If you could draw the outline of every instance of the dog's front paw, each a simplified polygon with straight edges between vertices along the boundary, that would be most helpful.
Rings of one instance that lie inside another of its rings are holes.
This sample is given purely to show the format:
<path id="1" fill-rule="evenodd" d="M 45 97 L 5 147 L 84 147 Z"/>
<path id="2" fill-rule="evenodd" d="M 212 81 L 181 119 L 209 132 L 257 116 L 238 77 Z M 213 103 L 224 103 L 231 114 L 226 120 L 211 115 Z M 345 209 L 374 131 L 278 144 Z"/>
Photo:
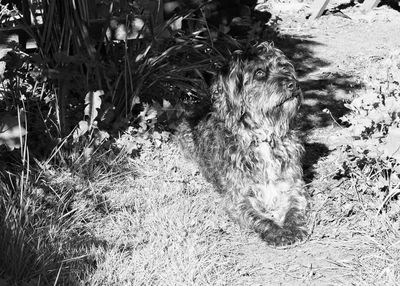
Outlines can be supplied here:
<path id="1" fill-rule="evenodd" d="M 277 246 L 285 246 L 294 244 L 305 240 L 308 236 L 307 228 L 302 225 L 285 225 L 281 227 L 277 226 L 275 228 L 265 232 L 259 233 L 261 239 L 270 245 Z"/>

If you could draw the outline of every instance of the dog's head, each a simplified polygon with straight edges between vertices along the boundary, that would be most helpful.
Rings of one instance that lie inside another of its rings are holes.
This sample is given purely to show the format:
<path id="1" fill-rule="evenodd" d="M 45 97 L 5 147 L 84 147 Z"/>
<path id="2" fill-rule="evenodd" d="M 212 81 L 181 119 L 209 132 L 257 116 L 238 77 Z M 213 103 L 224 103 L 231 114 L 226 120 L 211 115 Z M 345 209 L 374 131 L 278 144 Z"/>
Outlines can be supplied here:
<path id="1" fill-rule="evenodd" d="M 295 71 L 293 66 L 283 53 L 268 43 L 263 43 L 253 47 L 250 51 L 244 52 L 238 52 L 234 53 L 233 58 L 229 66 L 219 77 L 214 87 L 215 112 L 217 112 L 221 118 L 225 120 L 228 128 L 239 126 L 251 129 L 266 128 L 281 129 L 284 127 L 288 128 L 289 124 L 296 114 L 302 99 L 302 94 L 297 80 Z"/>

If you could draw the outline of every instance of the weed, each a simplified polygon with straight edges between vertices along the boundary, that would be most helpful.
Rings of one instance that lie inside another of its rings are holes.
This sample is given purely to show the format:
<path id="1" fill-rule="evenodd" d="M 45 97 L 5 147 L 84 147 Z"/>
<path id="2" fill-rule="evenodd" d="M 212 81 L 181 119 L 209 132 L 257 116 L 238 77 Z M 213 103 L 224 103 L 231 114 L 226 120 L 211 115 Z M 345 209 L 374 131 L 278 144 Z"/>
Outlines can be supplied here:
<path id="1" fill-rule="evenodd" d="M 0 265 L 9 283 L 13 285 L 33 284 L 40 285 L 72 285 L 86 282 L 93 285 L 126 282 L 176 284 L 206 284 L 225 285 L 252 269 L 237 269 L 239 264 L 231 253 L 238 253 L 219 239 L 220 227 L 213 222 L 214 212 L 220 211 L 217 206 L 210 210 L 205 204 L 199 204 L 196 200 L 207 200 L 207 196 L 187 198 L 181 193 L 181 183 L 177 183 L 171 191 L 153 178 L 145 178 L 141 183 L 125 184 L 126 178 L 135 178 L 143 148 L 159 151 L 170 139 L 170 130 L 183 111 L 181 102 L 208 97 L 206 79 L 226 62 L 230 49 L 240 47 L 230 36 L 222 35 L 217 40 L 203 18 L 196 18 L 193 10 L 162 22 L 138 13 L 142 10 L 137 0 L 128 10 L 116 9 L 113 1 L 103 1 L 110 12 L 102 19 L 100 36 L 92 32 L 96 28 L 89 18 L 90 12 L 86 2 L 64 1 L 41 1 L 40 7 L 42 23 L 24 27 L 35 40 L 38 48 L 29 54 L 16 44 L 0 54 L 0 109 L 0 179 Z M 137 227 L 137 233 L 130 243 L 117 238 L 110 246 L 110 239 L 102 237 L 100 224 L 113 221 L 122 223 L 122 228 L 109 228 L 124 233 L 129 226 Z M 135 204 L 123 206 L 112 206 L 111 197 L 106 194 L 119 186 L 131 190 Z M 121 18 L 136 25 L 135 36 L 121 33 L 117 40 L 108 35 L 115 27 L 123 32 Z M 181 17 L 189 19 L 195 24 L 189 30 L 173 30 L 170 25 Z M 8 13 L 1 4 L 1 19 L 15 15 L 22 17 L 18 11 Z M 175 219 L 168 215 L 184 208 L 187 214 Z M 144 187 L 144 180 L 160 184 L 150 189 Z M 123 263 L 129 263 L 122 276 L 116 272 Z M 115 269 L 116 275 L 108 278 L 103 269 Z M 133 164 L 128 158 L 133 153 L 137 159 Z M 139 169 L 142 173 L 152 171 L 146 166 Z M 168 281 L 169 275 L 176 275 L 176 281 Z M 133 252 L 137 257 L 130 257 Z"/>
<path id="2" fill-rule="evenodd" d="M 399 53 L 394 53 L 386 60 L 371 66 L 368 72 L 374 76 L 366 75 L 367 91 L 345 106 L 353 112 L 341 118 L 342 121 L 351 125 L 343 131 L 343 136 L 351 136 L 354 140 L 351 145 L 343 146 L 343 151 L 348 154 L 348 160 L 344 163 L 342 172 L 349 175 L 357 181 L 357 185 L 363 190 L 381 198 L 381 204 L 377 210 L 378 213 L 385 209 L 390 213 L 394 221 L 399 221 L 400 217 L 396 214 L 400 210 L 397 198 L 400 193 L 399 189 L 400 183 L 400 80 L 400 57 Z M 390 211 L 389 205 L 393 201 Z"/>

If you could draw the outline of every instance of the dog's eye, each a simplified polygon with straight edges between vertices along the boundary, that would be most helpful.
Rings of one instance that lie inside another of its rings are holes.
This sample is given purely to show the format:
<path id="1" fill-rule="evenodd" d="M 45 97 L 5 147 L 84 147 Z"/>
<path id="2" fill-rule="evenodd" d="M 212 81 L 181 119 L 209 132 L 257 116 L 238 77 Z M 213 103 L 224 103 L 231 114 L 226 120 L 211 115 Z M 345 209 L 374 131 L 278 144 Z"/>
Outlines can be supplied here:
<path id="1" fill-rule="evenodd" d="M 255 74 L 255 78 L 257 79 L 261 79 L 266 77 L 266 72 L 263 70 L 259 69 L 257 70 L 256 70 Z"/>
<path id="2" fill-rule="evenodd" d="M 292 91 L 295 89 L 296 85 L 294 82 L 290 82 L 288 83 L 287 84 L 287 88 Z"/>

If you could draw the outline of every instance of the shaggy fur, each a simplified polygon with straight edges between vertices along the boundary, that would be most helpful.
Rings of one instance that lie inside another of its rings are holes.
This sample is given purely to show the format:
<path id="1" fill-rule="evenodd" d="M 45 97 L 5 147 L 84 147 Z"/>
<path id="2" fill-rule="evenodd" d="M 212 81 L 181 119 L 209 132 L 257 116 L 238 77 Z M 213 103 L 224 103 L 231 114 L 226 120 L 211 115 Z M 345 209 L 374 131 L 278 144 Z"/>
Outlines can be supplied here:
<path id="1" fill-rule="evenodd" d="M 281 51 L 266 43 L 262 43 L 247 53 L 238 54 L 226 71 L 220 74 L 212 86 L 212 104 L 211 111 L 197 123 L 187 119 L 180 124 L 178 137 L 185 150 L 198 162 L 205 177 L 214 184 L 219 191 L 225 195 L 226 207 L 231 217 L 242 225 L 249 227 L 259 234 L 267 243 L 275 245 L 285 245 L 303 239 L 307 233 L 304 221 L 307 205 L 307 200 L 302 177 L 301 158 L 303 148 L 292 126 L 296 114 L 302 98 L 294 68 Z"/>

